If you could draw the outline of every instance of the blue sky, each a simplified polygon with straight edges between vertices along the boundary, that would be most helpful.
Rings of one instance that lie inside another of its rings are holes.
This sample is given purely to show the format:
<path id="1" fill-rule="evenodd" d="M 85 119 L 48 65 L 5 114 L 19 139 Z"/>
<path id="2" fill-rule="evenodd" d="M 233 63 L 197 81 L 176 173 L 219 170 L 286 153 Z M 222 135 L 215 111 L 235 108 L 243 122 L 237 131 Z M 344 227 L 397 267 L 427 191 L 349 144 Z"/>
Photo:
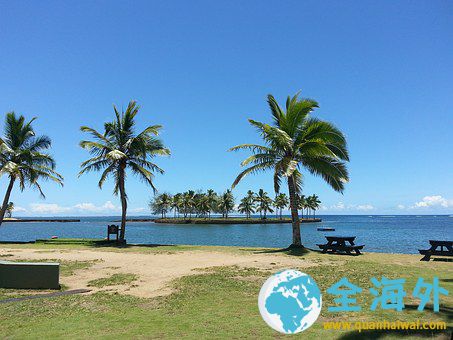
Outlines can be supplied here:
<path id="1" fill-rule="evenodd" d="M 113 196 L 110 181 L 101 192 L 97 187 L 98 173 L 77 178 L 80 163 L 89 155 L 77 145 L 84 135 L 77 129 L 83 124 L 101 129 L 103 122 L 113 118 L 112 103 L 125 107 L 130 99 L 136 99 L 143 108 L 138 116 L 140 128 L 152 124 L 164 124 L 162 138 L 172 151 L 171 158 L 155 160 L 167 173 L 154 181 L 160 191 L 175 192 L 192 188 L 222 191 L 229 187 L 240 169 L 239 163 L 247 154 L 225 152 L 232 145 L 260 140 L 246 118 L 271 122 L 265 99 L 270 92 L 280 101 L 301 89 L 304 96 L 316 99 L 321 105 L 315 116 L 335 123 L 347 135 L 351 156 L 349 167 L 351 180 L 343 196 L 334 192 L 320 179 L 308 175 L 305 180 L 305 194 L 317 193 L 323 202 L 323 214 L 416 214 L 453 212 L 453 81 L 453 3 L 449 1 L 89 1 L 0 1 L 0 114 L 13 110 L 28 117 L 39 116 L 34 129 L 50 136 L 54 144 L 52 152 L 65 179 L 64 189 L 50 183 L 44 184 L 47 200 L 41 200 L 36 191 L 28 190 L 22 193 L 16 187 L 11 198 L 19 208 L 16 215 L 118 215 L 119 199 Z M 131 176 L 127 184 L 131 214 L 146 214 L 152 191 Z M 245 178 L 234 192 L 238 198 L 249 189 L 272 191 L 272 173 Z M 0 182 L 2 198 L 6 183 L 4 177 Z"/>

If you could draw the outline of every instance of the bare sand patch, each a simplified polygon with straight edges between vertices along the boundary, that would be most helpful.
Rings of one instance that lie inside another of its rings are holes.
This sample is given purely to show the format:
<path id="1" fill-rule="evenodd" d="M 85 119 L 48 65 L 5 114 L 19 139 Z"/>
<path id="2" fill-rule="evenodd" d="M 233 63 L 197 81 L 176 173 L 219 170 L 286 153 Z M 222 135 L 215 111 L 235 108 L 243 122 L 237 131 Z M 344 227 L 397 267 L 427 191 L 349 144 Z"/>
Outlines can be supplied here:
<path id="1" fill-rule="evenodd" d="M 72 276 L 61 276 L 60 283 L 71 289 L 90 288 L 93 292 L 100 291 L 105 291 L 128 294 L 146 298 L 171 294 L 170 282 L 179 277 L 201 273 L 210 268 L 220 266 L 254 267 L 259 269 L 276 271 L 285 268 L 301 268 L 319 265 L 319 260 L 302 257 L 294 257 L 276 253 L 239 253 L 209 250 L 185 251 L 162 253 L 141 253 L 83 249 L 66 250 L 63 252 L 59 249 L 43 251 L 38 249 L 4 249 L 0 251 L 0 256 L 6 253 L 14 255 L 7 260 L 36 260 L 53 259 L 63 261 L 90 261 L 94 263 L 88 268 L 75 270 Z M 101 288 L 93 287 L 88 287 L 88 282 L 96 279 L 109 277 L 116 273 L 133 273 L 138 275 L 138 279 L 130 284 L 110 286 Z"/>

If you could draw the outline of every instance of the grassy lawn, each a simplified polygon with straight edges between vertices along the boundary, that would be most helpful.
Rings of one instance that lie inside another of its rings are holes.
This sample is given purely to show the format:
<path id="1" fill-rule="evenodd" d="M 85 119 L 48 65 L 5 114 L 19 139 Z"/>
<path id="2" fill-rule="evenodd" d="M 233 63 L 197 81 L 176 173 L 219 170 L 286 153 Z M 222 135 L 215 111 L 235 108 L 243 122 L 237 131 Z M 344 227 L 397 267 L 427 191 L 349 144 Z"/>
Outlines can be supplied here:
<path id="1" fill-rule="evenodd" d="M 88 286 L 93 287 L 99 287 L 99 288 L 108 286 L 124 284 L 128 284 L 138 279 L 138 276 L 134 274 L 128 273 L 117 273 L 119 274 L 114 274 L 108 277 L 99 279 L 91 280 L 88 285 Z"/>
<path id="2" fill-rule="evenodd" d="M 164 297 L 147 299 L 118 294 L 98 293 L 91 295 L 76 295 L 47 299 L 40 299 L 11 303 L 0 304 L 0 334 L 9 339 L 37 338 L 182 338 L 277 338 L 284 337 L 267 326 L 261 318 L 257 306 L 257 296 L 262 284 L 272 272 L 255 268 L 230 267 L 214 267 L 202 274 L 181 277 L 173 282 L 174 293 Z M 430 337 L 450 339 L 453 316 L 453 287 L 451 263 L 433 262 L 421 264 L 413 262 L 407 264 L 403 255 L 369 254 L 359 257 L 332 256 L 311 252 L 306 253 L 222 247 L 214 247 L 223 251 L 231 251 L 238 254 L 266 251 L 283 256 L 298 256 L 301 262 L 301 270 L 314 278 L 323 292 L 323 309 L 317 322 L 308 330 L 296 336 L 312 339 L 390 339 Z M 324 330 L 322 323 L 326 321 L 417 321 L 445 321 L 450 328 L 445 332 L 419 331 L 364 331 L 360 332 Z M 409 293 L 405 299 L 406 308 L 401 312 L 380 310 L 375 312 L 369 310 L 373 296 L 367 292 L 371 286 L 370 277 L 406 278 L 405 290 Z M 333 297 L 326 293 L 326 289 L 344 276 L 365 290 L 358 299 L 363 311 L 355 313 L 329 313 L 326 307 L 333 304 Z M 440 277 L 440 285 L 450 291 L 449 297 L 441 296 L 441 309 L 439 313 L 417 311 L 418 300 L 411 297 L 411 292 L 419 276 L 431 281 L 434 276 Z M 122 278 L 114 275 L 94 284 L 105 285 L 124 283 L 132 284 L 136 278 L 133 274 L 125 274 Z M 67 263 L 62 263 L 62 275 L 74 275 L 75 267 L 85 266 L 90 267 L 89 263 Z M 185 246 L 181 249 L 170 248 L 165 251 L 204 250 L 214 248 Z M 6 296 L 11 297 L 12 290 L 0 290 L 0 300 Z M 304 260 L 315 262 L 315 266 L 302 268 Z M 130 247 L 125 250 L 141 252 L 141 248 Z M 157 248 L 147 248 L 146 252 L 157 251 Z M 113 251 L 124 251 L 115 247 Z M 76 245 L 68 245 L 70 250 Z M 20 245 L 26 247 L 37 245 Z"/>

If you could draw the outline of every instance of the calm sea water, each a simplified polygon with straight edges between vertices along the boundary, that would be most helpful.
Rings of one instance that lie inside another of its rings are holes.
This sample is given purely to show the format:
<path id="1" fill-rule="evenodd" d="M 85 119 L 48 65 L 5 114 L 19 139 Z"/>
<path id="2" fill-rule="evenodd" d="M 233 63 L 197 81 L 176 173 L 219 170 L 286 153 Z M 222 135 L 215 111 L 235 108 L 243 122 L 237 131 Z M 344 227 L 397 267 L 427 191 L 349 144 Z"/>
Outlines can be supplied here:
<path id="1" fill-rule="evenodd" d="M 320 223 L 302 224 L 301 229 L 303 244 L 308 247 L 315 248 L 317 243 L 325 243 L 324 235 L 356 236 L 356 244 L 365 244 L 364 251 L 403 253 L 418 253 L 417 249 L 427 248 L 429 239 L 453 240 L 453 216 L 424 216 L 320 216 L 324 221 Z M 291 242 L 291 224 L 227 225 L 177 225 L 146 223 L 128 223 L 126 235 L 128 243 L 151 244 L 178 244 L 265 247 L 287 247 Z M 118 217 L 85 217 L 76 223 L 3 223 L 0 229 L 0 241 L 32 241 L 36 239 L 49 238 L 55 235 L 61 238 L 104 238 L 106 234 L 106 225 L 118 219 Z M 328 232 L 316 231 L 320 227 L 328 227 L 335 228 L 335 232 Z"/>

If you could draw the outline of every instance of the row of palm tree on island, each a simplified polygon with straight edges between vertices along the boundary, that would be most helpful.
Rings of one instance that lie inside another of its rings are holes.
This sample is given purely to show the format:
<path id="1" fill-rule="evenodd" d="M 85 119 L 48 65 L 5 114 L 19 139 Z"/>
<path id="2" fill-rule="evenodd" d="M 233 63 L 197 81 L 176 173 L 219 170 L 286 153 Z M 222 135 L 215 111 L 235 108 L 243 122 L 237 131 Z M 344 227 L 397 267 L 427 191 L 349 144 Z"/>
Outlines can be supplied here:
<path id="1" fill-rule="evenodd" d="M 151 201 L 149 206 L 153 214 L 159 215 L 163 218 L 168 218 L 168 213 L 173 212 L 173 218 L 191 219 L 192 217 L 199 218 L 211 219 L 213 214 L 222 216 L 222 218 L 228 218 L 228 215 L 236 211 L 241 214 L 245 215 L 247 219 L 251 218 L 252 214 L 259 213 L 260 219 L 266 219 L 268 213 L 275 213 L 276 217 L 283 219 L 283 210 L 289 207 L 289 197 L 284 193 L 278 193 L 273 200 L 262 188 L 256 194 L 250 189 L 237 206 L 232 191 L 229 189 L 220 194 L 209 188 L 206 192 L 190 190 L 182 193 L 173 194 L 165 193 L 156 195 Z M 300 195 L 297 196 L 298 208 L 301 212 L 301 218 L 315 218 L 315 213 L 321 203 L 318 196 L 314 194 L 310 196 Z"/>
<path id="2" fill-rule="evenodd" d="M 345 137 L 342 132 L 331 123 L 312 117 L 311 113 L 318 107 L 318 103 L 311 99 L 300 99 L 298 93 L 292 97 L 288 96 L 284 108 L 280 106 L 272 95 L 268 95 L 267 101 L 271 112 L 273 123 L 269 124 L 249 119 L 250 124 L 258 131 L 265 144 L 244 144 L 233 147 L 229 151 L 245 150 L 253 153 L 240 164 L 245 168 L 232 183 L 232 189 L 247 175 L 267 171 L 273 171 L 274 190 L 278 198 L 283 180 L 287 184 L 293 232 L 292 245 L 296 247 L 302 246 L 300 231 L 299 209 L 302 192 L 303 174 L 302 170 L 320 177 L 336 191 L 343 192 L 345 183 L 349 180 L 346 164 L 349 160 Z M 119 112 L 114 105 L 114 120 L 104 123 L 102 132 L 86 126 L 80 127 L 81 131 L 89 134 L 92 139 L 80 141 L 80 146 L 88 151 L 91 155 L 90 159 L 82 163 L 79 175 L 95 171 L 102 171 L 98 185 L 100 189 L 109 177 L 113 179 L 113 194 L 119 195 L 122 207 L 120 240 L 125 240 L 126 221 L 128 197 L 125 186 L 127 174 L 131 173 L 137 176 L 155 192 L 154 177 L 156 173 L 163 174 L 164 170 L 151 160 L 157 156 L 169 156 L 170 151 L 158 137 L 162 125 L 150 125 L 137 134 L 135 127 L 139 106 L 132 100 L 124 111 Z M 46 136 L 36 136 L 33 126 L 35 118 L 27 122 L 23 116 L 10 111 L 6 116 L 4 134 L 0 139 L 0 177 L 7 176 L 7 185 L 0 211 L 0 226 L 7 211 L 10 195 L 17 181 L 22 192 L 28 186 L 37 189 L 43 198 L 44 196 L 39 180 L 51 180 L 63 186 L 63 176 L 56 172 L 56 164 L 54 158 L 47 152 L 51 147 L 51 139 Z M 234 206 L 231 190 L 218 196 L 229 199 L 221 199 L 222 210 L 226 217 Z M 244 201 L 237 208 L 249 210 L 246 206 L 251 202 Z M 262 215 L 270 210 L 260 207 Z M 265 204 L 272 206 L 270 198 Z"/>

